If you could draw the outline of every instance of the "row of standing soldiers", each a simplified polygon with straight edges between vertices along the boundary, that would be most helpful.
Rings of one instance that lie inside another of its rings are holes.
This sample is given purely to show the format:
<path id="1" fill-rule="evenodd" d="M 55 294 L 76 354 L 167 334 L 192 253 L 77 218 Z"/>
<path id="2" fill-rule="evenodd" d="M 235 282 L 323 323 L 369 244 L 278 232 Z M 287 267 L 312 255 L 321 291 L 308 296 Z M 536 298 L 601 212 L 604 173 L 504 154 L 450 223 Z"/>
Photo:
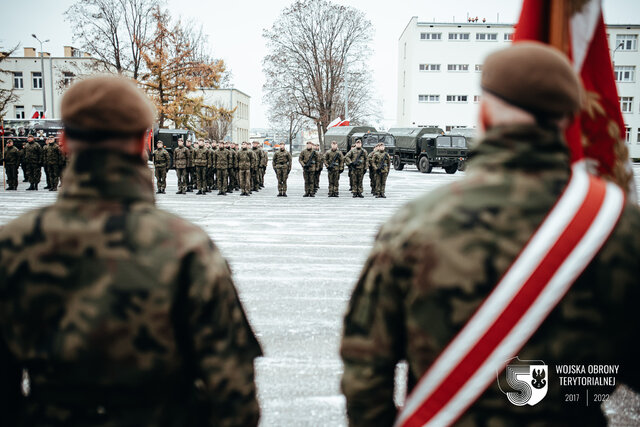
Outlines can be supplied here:
<path id="1" fill-rule="evenodd" d="M 377 198 L 386 198 L 385 191 L 387 177 L 390 169 L 391 161 L 389 154 L 385 152 L 384 143 L 379 143 L 368 155 L 360 140 L 356 140 L 355 147 L 344 156 L 339 149 L 336 141 L 331 141 L 331 148 L 322 156 L 319 151 L 319 145 L 308 141 L 306 149 L 302 151 L 299 157 L 299 161 L 302 166 L 305 184 L 305 192 L 304 197 L 314 197 L 319 187 L 319 178 L 323 167 L 327 167 L 329 186 L 329 197 L 339 197 L 339 180 L 345 166 L 349 168 L 350 190 L 354 198 L 363 197 L 363 181 L 364 175 L 368 170 L 370 175 L 371 191 Z"/>
<path id="2" fill-rule="evenodd" d="M 173 152 L 173 161 L 178 179 L 178 189 L 177 194 L 185 194 L 196 189 L 199 196 L 218 189 L 218 195 L 224 195 L 240 189 L 242 196 L 248 196 L 252 192 L 264 187 L 264 177 L 268 161 L 268 154 L 259 147 L 257 142 L 253 142 L 253 148 L 249 149 L 249 143 L 243 142 L 240 150 L 237 143 L 214 141 L 210 143 L 200 139 L 194 148 L 189 141 L 185 142 L 178 140 L 178 146 Z M 153 157 L 157 187 L 157 193 L 165 193 L 166 185 L 166 173 L 171 164 L 171 156 L 163 147 L 162 143 L 158 141 L 157 148 L 153 153 Z"/>
<path id="3" fill-rule="evenodd" d="M 7 140 L 2 158 L 7 176 L 8 185 L 7 190 L 17 190 L 18 184 L 18 168 L 22 166 L 24 178 L 24 182 L 29 182 L 30 186 L 26 190 L 33 191 L 37 191 L 41 178 L 42 167 L 44 167 L 47 185 L 45 189 L 56 192 L 60 182 L 61 173 L 66 163 L 66 157 L 59 146 L 55 138 L 51 137 L 46 138 L 44 148 L 31 134 L 27 136 L 27 141 L 21 149 L 15 146 L 12 139 Z"/>

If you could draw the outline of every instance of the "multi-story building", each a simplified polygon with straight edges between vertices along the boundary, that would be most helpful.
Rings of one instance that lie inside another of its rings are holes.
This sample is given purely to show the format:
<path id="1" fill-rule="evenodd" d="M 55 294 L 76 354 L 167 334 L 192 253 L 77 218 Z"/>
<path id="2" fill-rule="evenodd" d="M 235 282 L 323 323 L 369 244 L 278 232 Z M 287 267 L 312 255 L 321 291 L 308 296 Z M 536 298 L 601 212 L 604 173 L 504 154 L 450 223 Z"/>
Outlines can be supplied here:
<path id="1" fill-rule="evenodd" d="M 492 23 L 450 23 L 420 22 L 413 16 L 399 38 L 397 127 L 424 126 L 438 126 L 447 131 L 460 127 L 476 127 L 480 93 L 480 77 L 484 60 L 491 52 L 505 47 L 513 40 L 514 24 Z M 611 50 L 621 107 L 626 128 L 626 138 L 632 158 L 640 158 L 640 88 L 636 72 L 640 67 L 640 56 L 638 52 L 638 37 L 640 33 L 640 25 L 607 25 L 607 35 Z"/>
<path id="2" fill-rule="evenodd" d="M 249 141 L 250 121 L 250 96 L 243 92 L 234 88 L 224 89 L 214 89 L 202 88 L 192 94 L 195 96 L 202 96 L 204 104 L 209 106 L 222 107 L 226 109 L 231 109 L 236 108 L 233 117 L 231 125 L 231 130 L 224 139 L 240 143 L 244 141 Z"/>
<path id="3" fill-rule="evenodd" d="M 90 56 L 70 46 L 65 46 L 63 57 L 53 57 L 47 52 L 43 53 L 42 58 L 36 54 L 35 48 L 25 47 L 23 56 L 19 57 L 10 56 L 3 59 L 2 66 L 4 73 L 3 89 L 13 89 L 18 98 L 6 108 L 4 118 L 9 119 L 23 119 L 32 117 L 35 112 L 41 113 L 45 112 L 45 117 L 53 119 L 60 117 L 60 100 L 65 90 L 77 76 L 91 73 L 96 60 Z"/>

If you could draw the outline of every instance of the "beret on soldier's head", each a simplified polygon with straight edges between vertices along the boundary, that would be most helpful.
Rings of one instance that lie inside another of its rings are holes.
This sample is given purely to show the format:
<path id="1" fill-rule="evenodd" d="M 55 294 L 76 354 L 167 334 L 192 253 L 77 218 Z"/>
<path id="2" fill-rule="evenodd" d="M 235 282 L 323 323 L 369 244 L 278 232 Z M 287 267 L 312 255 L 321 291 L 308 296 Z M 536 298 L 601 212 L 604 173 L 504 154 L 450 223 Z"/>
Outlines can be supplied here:
<path id="1" fill-rule="evenodd" d="M 493 53 L 486 58 L 483 67 L 481 83 L 482 89 L 513 105 L 540 117 L 559 117 L 577 112 L 580 108 L 581 84 L 579 79 L 567 57 L 558 50 L 542 43 L 526 41 L 528 42 L 517 42 L 505 49 Z"/>
<path id="2" fill-rule="evenodd" d="M 61 102 L 61 118 L 66 129 L 79 131 L 79 133 L 102 133 L 118 135 L 137 135 L 151 127 L 155 119 L 155 110 L 147 96 L 137 87 L 133 81 L 122 77 L 110 76 L 100 76 L 79 81 L 70 87 L 66 92 Z"/>

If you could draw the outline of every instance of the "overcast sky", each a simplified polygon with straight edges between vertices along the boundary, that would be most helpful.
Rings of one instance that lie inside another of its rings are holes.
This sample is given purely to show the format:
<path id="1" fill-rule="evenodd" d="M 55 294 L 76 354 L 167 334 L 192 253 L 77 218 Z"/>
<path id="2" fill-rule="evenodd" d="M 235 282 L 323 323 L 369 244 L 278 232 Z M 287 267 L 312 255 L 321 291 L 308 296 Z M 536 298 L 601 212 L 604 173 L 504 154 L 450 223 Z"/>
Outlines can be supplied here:
<path id="1" fill-rule="evenodd" d="M 201 0 L 165 0 L 173 16 L 202 23 L 213 54 L 225 60 L 233 75 L 233 86 L 251 96 L 251 128 L 268 127 L 265 108 L 262 104 L 262 86 L 264 82 L 262 71 L 262 59 L 266 52 L 262 31 L 270 27 L 282 9 L 291 4 L 293 0 L 227 0 L 223 1 Z M 372 42 L 373 54 L 368 60 L 374 76 L 374 94 L 381 102 L 384 121 L 388 126 L 394 124 L 396 111 L 397 64 L 397 40 L 412 16 L 418 16 L 420 21 L 454 22 L 466 22 L 467 15 L 485 18 L 490 22 L 515 23 L 519 16 L 521 5 L 520 0 L 458 0 L 454 1 L 432 0 L 345 0 L 337 2 L 363 10 L 373 25 L 374 35 Z M 41 40 L 50 39 L 43 49 L 61 57 L 64 45 L 74 45 L 69 27 L 62 17 L 64 12 L 75 0 L 30 0 L 16 1 L 2 0 L 0 32 L 0 46 L 5 48 L 20 43 L 21 47 L 39 47 L 31 36 L 34 32 Z M 610 24 L 640 24 L 640 0 L 605 0 L 603 4 L 605 21 Z"/>

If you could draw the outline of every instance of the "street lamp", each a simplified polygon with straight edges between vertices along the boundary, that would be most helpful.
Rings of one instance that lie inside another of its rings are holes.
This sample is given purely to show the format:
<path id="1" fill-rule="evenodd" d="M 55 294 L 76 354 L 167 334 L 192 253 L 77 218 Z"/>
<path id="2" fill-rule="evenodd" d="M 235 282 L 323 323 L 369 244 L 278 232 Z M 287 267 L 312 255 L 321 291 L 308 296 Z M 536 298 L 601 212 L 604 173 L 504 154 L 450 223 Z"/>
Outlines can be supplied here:
<path id="1" fill-rule="evenodd" d="M 34 34 L 32 34 L 32 37 L 36 39 L 40 44 L 41 69 L 42 85 L 43 108 L 43 114 L 46 110 L 46 101 L 45 80 L 44 68 L 43 55 L 43 43 L 49 42 L 50 40 L 48 39 L 44 41 L 42 41 Z"/>
<path id="2" fill-rule="evenodd" d="M 615 70 L 615 54 L 618 49 L 624 46 L 624 42 L 620 42 L 614 50 L 612 56 L 612 64 L 614 67 L 614 72 Z"/>

